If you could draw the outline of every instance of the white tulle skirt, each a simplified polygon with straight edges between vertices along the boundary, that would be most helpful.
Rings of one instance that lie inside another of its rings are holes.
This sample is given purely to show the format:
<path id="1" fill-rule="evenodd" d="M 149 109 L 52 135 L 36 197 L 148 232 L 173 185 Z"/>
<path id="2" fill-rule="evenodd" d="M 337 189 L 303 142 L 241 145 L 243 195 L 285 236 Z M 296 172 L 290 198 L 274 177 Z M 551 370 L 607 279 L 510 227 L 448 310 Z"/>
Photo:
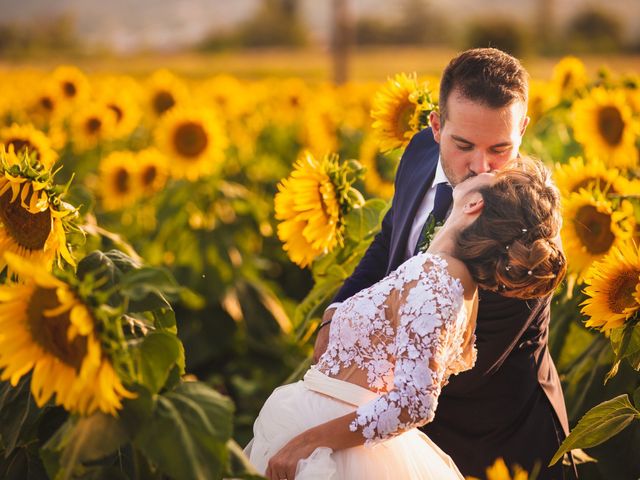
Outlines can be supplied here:
<path id="1" fill-rule="evenodd" d="M 359 386 L 326 376 L 312 367 L 305 375 L 304 380 L 277 388 L 267 400 L 254 424 L 254 437 L 244 450 L 253 465 L 261 475 L 265 473 L 269 459 L 294 436 L 317 425 L 354 411 L 356 407 L 375 398 L 376 394 Z M 295 480 L 375 480 L 390 479 L 433 480 L 464 479 L 452 460 L 423 433 L 415 428 L 396 437 L 369 447 L 359 446 L 335 452 L 325 447 L 318 448 L 307 458 L 298 463 Z"/>

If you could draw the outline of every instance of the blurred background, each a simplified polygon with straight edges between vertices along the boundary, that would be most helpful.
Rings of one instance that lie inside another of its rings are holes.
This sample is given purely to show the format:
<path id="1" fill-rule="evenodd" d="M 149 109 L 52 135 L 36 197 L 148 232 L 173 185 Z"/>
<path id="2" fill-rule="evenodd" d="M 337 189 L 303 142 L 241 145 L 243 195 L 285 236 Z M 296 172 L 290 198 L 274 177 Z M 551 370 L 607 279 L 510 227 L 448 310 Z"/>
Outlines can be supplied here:
<path id="1" fill-rule="evenodd" d="M 596 58 L 587 64 L 599 66 L 604 58 L 612 68 L 623 67 L 634 69 L 640 58 L 640 2 L 633 0 L 523 0 L 515 3 L 505 0 L 435 2 L 431 0 L 330 0 L 319 2 L 308 0 L 187 0 L 91 1 L 1 0 L 3 16 L 0 26 L 0 57 L 4 65 L 32 64 L 46 66 L 71 58 L 79 65 L 92 70 L 111 70 L 115 64 L 129 73 L 142 73 L 161 66 L 186 74 L 199 75 L 222 71 L 252 78 L 264 75 L 294 75 L 318 79 L 382 79 L 396 71 L 411 69 L 426 74 L 438 74 L 454 51 L 473 46 L 496 46 L 524 59 L 533 76 L 544 74 L 553 64 L 546 59 L 571 53 Z"/>
<path id="2" fill-rule="evenodd" d="M 572 428 L 594 406 L 618 396 L 633 395 L 636 410 L 627 410 L 616 436 L 586 452 L 599 461 L 581 465 L 582 479 L 638 479 L 640 473 L 640 353 L 640 312 L 640 298 L 629 300 L 639 277 L 635 269 L 621 301 L 633 303 L 633 316 L 601 332 L 585 327 L 586 316 L 580 313 L 588 270 L 623 242 L 640 242 L 640 0 L 452 0 L 323 0 L 0 0 L 0 143 L 27 152 L 56 172 L 58 188 L 71 182 L 64 200 L 80 210 L 75 221 L 85 234 L 63 227 L 76 261 L 93 250 L 118 249 L 148 265 L 165 270 L 183 289 L 171 299 L 186 360 L 187 379 L 197 379 L 234 401 L 234 413 L 225 413 L 229 433 L 241 447 L 249 441 L 258 410 L 274 388 L 298 377 L 310 363 L 314 334 L 323 310 L 371 242 L 393 192 L 393 177 L 403 150 L 412 134 L 427 126 L 428 112 L 437 108 L 439 75 L 455 53 L 471 47 L 497 47 L 519 57 L 531 75 L 528 128 L 522 148 L 552 166 L 566 206 L 564 244 L 571 253 L 570 275 L 554 300 L 549 345 L 560 374 Z M 0 474 L 17 465 L 15 478 L 43 478 L 24 474 L 55 429 L 27 429 L 2 420 L 23 418 L 4 406 L 0 399 Z M 293 205 L 303 194 L 290 175 L 293 169 L 317 200 L 311 209 L 323 225 L 308 234 Z M 12 230 L 0 223 L 0 239 L 13 235 L 18 246 L 47 237 L 24 211 Z M 163 348 L 149 362 L 172 365 Z M 201 456 L 227 462 L 227 451 Z M 111 456 L 94 468 L 117 465 L 119 458 Z M 155 473 L 188 478 L 160 468 Z M 616 305 L 617 298 L 600 300 L 602 305 Z M 26 431 L 14 445 L 3 443 Z M 280 208 L 274 198 L 284 191 Z"/>

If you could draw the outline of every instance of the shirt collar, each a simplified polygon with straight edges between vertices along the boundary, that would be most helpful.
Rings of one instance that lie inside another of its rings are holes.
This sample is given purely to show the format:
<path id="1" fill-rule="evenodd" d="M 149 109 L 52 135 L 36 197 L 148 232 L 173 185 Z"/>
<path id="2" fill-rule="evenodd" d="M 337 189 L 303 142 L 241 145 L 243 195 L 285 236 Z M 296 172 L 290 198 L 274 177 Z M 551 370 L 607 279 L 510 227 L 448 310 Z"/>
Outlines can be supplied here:
<path id="1" fill-rule="evenodd" d="M 450 183 L 443 169 L 441 160 L 441 156 L 439 156 L 436 170 L 434 178 L 432 185 L 432 187 L 434 187 L 441 183 L 445 183 L 450 184 Z"/>

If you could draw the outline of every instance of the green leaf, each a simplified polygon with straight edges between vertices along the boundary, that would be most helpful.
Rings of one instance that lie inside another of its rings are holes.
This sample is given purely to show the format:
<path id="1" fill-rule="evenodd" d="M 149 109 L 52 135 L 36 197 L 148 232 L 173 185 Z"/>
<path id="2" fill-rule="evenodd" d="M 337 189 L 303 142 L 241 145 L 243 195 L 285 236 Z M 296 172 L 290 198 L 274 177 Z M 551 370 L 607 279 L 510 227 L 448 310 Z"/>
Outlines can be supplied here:
<path id="1" fill-rule="evenodd" d="M 345 228 L 347 235 L 354 240 L 359 242 L 376 233 L 380 228 L 380 221 L 381 213 L 388 207 L 388 203 L 380 199 L 369 199 L 362 207 L 353 209 L 347 216 L 345 220 L 346 225 Z"/>
<path id="2" fill-rule="evenodd" d="M 182 345 L 178 337 L 173 334 L 164 332 L 153 332 L 144 337 L 132 352 L 132 357 L 136 365 L 136 370 L 138 373 L 138 382 L 145 386 L 151 393 L 157 393 L 164 385 L 171 370 L 177 364 L 184 368 L 184 353 Z"/>
<path id="3" fill-rule="evenodd" d="M 321 307 L 327 304 L 340 287 L 348 275 L 340 266 L 334 265 L 328 271 L 326 276 L 316 282 L 312 289 L 298 306 L 294 314 L 294 325 L 301 337 L 306 329 L 308 323 L 319 311 Z"/>
<path id="4" fill-rule="evenodd" d="M 49 480 L 47 473 L 38 453 L 37 445 L 32 442 L 29 446 L 16 449 L 8 458 L 0 461 L 0 477 L 4 480 Z"/>
<path id="5" fill-rule="evenodd" d="M 0 382 L 0 437 L 3 445 L 5 458 L 11 454 L 14 449 L 27 442 L 34 432 L 38 419 L 43 411 L 38 409 L 32 397 L 30 389 L 30 374 L 22 378 L 14 388 L 9 382 Z"/>
<path id="6" fill-rule="evenodd" d="M 98 460 L 112 453 L 128 440 L 126 430 L 118 418 L 98 412 L 86 417 L 75 417 L 67 421 L 47 442 L 42 448 L 47 452 L 49 465 L 55 458 L 59 469 L 55 476 L 65 480 L 71 478 L 75 469 L 83 463 Z"/>
<path id="7" fill-rule="evenodd" d="M 134 443 L 162 472 L 174 478 L 186 479 L 207 478 L 220 478 L 227 463 L 227 442 L 231 436 L 233 404 L 230 400 L 204 384 L 197 382 L 188 382 L 180 385 L 173 391 L 156 397 L 155 408 L 152 416 L 136 437 Z"/>
<path id="8" fill-rule="evenodd" d="M 604 402 L 589 410 L 581 419 L 562 444 L 554 456 L 549 465 L 553 465 L 567 452 L 575 448 L 586 448 L 598 445 L 612 437 L 624 429 L 635 419 L 640 419 L 640 412 L 630 403 L 628 395 L 624 394 Z"/>
<path id="9" fill-rule="evenodd" d="M 638 387 L 635 391 L 633 395 L 633 399 L 634 405 L 636 409 L 640 410 L 640 387 Z"/>
<path id="10" fill-rule="evenodd" d="M 625 327 L 612 330 L 610 336 L 612 347 L 617 356 L 616 360 L 620 360 L 640 353 L 640 325 L 636 323 L 628 323 Z"/>
<path id="11" fill-rule="evenodd" d="M 229 462 L 225 473 L 225 477 L 232 477 L 236 479 L 253 480 L 262 480 L 265 478 L 257 472 L 244 453 L 241 447 L 232 439 L 227 442 L 227 448 L 229 452 Z"/>

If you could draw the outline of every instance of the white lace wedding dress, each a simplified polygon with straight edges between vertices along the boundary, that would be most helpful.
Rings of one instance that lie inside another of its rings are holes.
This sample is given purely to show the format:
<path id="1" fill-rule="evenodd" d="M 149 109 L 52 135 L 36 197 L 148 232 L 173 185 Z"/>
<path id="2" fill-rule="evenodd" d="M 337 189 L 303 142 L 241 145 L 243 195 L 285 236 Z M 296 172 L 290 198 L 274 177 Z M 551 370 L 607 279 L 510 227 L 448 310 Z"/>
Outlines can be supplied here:
<path id="1" fill-rule="evenodd" d="M 453 461 L 417 428 L 434 419 L 440 390 L 450 376 L 471 368 L 476 361 L 474 326 L 468 319 L 461 282 L 449 275 L 446 259 L 430 253 L 421 253 L 409 259 L 387 277 L 343 302 L 334 313 L 327 350 L 301 381 L 277 388 L 267 400 L 254 424 L 254 437 L 244 451 L 261 474 L 265 472 L 269 459 L 294 436 L 314 426 L 355 411 L 357 416 L 350 426 L 351 431 L 360 431 L 365 439 L 364 445 L 334 452 L 326 447 L 317 448 L 310 457 L 298 463 L 296 480 L 419 479 L 463 479 Z"/>

